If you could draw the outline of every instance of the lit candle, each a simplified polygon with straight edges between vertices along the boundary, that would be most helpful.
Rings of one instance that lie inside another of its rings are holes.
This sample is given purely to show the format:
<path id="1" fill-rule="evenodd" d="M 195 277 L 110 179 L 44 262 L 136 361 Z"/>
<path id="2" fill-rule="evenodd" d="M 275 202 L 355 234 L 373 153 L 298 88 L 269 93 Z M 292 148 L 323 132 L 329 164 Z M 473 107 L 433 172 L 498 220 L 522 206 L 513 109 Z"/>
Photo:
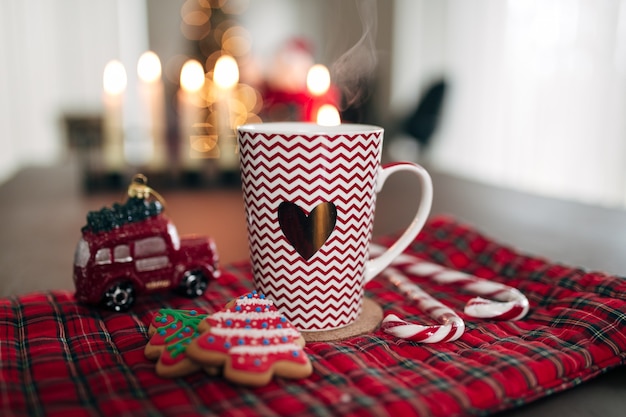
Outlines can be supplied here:
<path id="1" fill-rule="evenodd" d="M 183 168 L 189 171 L 198 169 L 201 162 L 198 158 L 191 158 L 191 141 L 194 134 L 194 125 L 201 122 L 199 119 L 200 98 L 198 93 L 203 88 L 205 80 L 205 73 L 202 64 L 196 60 L 188 60 L 182 67 L 180 75 L 180 89 L 178 93 L 179 140 L 180 142 L 180 157 Z"/>
<path id="2" fill-rule="evenodd" d="M 161 78 L 162 74 L 161 63 L 157 55 L 151 51 L 146 51 L 140 58 L 138 62 L 137 69 L 138 76 L 140 81 L 139 84 L 140 105 L 143 112 L 142 123 L 142 129 L 145 133 L 149 152 L 148 167 L 155 171 L 160 171 L 166 167 L 167 151 L 165 142 L 166 120 L 164 86 Z"/>
<path id="3" fill-rule="evenodd" d="M 324 94 L 329 90 L 331 83 L 330 75 L 329 71 L 325 65 L 317 64 L 312 66 L 309 70 L 307 74 L 307 87 L 310 93 L 316 96 L 320 96 Z"/>
<path id="4" fill-rule="evenodd" d="M 220 155 L 218 166 L 222 172 L 236 170 L 238 163 L 236 153 L 236 145 L 234 135 L 234 128 L 230 103 L 232 99 L 232 90 L 238 84 L 239 78 L 239 69 L 236 61 L 232 56 L 222 55 L 216 62 L 214 70 L 213 79 L 217 89 L 217 103 L 216 108 L 217 116 L 215 119 L 217 124 L 218 142 L 220 149 Z"/>
<path id="5" fill-rule="evenodd" d="M 103 163 L 108 174 L 119 174 L 123 170 L 124 162 L 124 151 L 123 108 L 124 94 L 127 84 L 127 77 L 125 69 L 122 63 L 116 60 L 111 60 L 105 67 L 103 75 L 103 100 L 105 109 L 104 113 L 103 128 Z"/>
<path id="6" fill-rule="evenodd" d="M 323 104 L 319 109 L 317 113 L 316 120 L 316 124 L 324 126 L 335 126 L 341 124 L 341 120 L 339 112 L 337 108 L 331 104 Z"/>
<path id="7" fill-rule="evenodd" d="M 317 116 L 321 107 L 328 104 L 335 106 L 338 104 L 338 96 L 337 91 L 333 88 L 329 71 L 327 67 L 320 64 L 316 64 L 309 69 L 306 80 L 307 90 L 311 98 L 307 106 L 305 113 L 305 121 L 317 121 Z"/>

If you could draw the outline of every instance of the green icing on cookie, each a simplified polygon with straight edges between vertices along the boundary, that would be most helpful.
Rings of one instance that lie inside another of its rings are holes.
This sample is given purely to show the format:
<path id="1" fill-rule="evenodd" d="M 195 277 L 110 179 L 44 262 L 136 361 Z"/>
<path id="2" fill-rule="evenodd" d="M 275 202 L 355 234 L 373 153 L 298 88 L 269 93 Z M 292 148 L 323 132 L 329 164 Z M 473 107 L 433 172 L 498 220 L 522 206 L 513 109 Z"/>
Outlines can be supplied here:
<path id="1" fill-rule="evenodd" d="M 157 332 L 164 331 L 169 335 L 164 339 L 167 344 L 166 348 L 173 358 L 185 352 L 187 346 L 193 339 L 199 335 L 198 326 L 207 315 L 198 313 L 196 310 L 182 310 L 165 308 L 160 309 L 154 321 L 156 324 Z M 163 326 L 158 326 L 158 323 L 163 323 Z M 170 322 L 169 318 L 173 319 Z"/>

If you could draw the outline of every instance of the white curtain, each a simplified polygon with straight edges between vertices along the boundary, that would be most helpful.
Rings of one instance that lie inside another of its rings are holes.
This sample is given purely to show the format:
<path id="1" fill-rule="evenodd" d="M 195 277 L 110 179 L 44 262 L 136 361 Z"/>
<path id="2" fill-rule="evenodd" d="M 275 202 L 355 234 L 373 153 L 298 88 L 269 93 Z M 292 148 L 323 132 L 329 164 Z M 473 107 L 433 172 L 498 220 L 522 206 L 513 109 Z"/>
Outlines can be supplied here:
<path id="1" fill-rule="evenodd" d="M 61 122 L 63 114 L 97 112 L 101 110 L 103 68 L 110 59 L 126 57 L 125 51 L 129 46 L 144 50 L 147 46 L 147 35 L 142 38 L 137 28 L 145 17 L 145 0 L 92 1 L 74 0 L 1 0 L 0 8 L 0 183 L 22 166 L 30 164 L 48 164 L 59 161 L 65 148 L 64 130 Z M 129 32 L 119 25 L 130 20 L 135 34 L 122 40 L 120 36 Z"/>
<path id="2" fill-rule="evenodd" d="M 448 100 L 440 131 L 430 154 L 431 163 L 443 169 L 487 182 L 553 196 L 609 206 L 626 206 L 626 0 L 477 0 L 473 1 L 449 0 L 446 7 L 445 56 L 444 70 L 450 83 Z"/>

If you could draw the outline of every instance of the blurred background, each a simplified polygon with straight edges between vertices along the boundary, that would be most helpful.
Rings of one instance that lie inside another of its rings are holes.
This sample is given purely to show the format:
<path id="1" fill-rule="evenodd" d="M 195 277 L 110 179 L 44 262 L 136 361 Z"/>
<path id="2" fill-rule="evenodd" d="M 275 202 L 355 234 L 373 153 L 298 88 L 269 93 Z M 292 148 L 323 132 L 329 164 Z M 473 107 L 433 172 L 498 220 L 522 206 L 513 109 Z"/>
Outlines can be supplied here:
<path id="1" fill-rule="evenodd" d="M 385 129 L 385 159 L 418 161 L 434 174 L 434 214 L 448 213 L 479 228 L 482 232 L 522 251 L 580 267 L 625 274 L 626 210 L 626 0 L 0 0 L 0 298 L 42 290 L 72 290 L 72 257 L 87 213 L 121 200 L 131 176 L 141 171 L 166 199 L 168 213 L 181 234 L 201 233 L 214 237 L 222 265 L 246 260 L 247 238 L 235 148 L 235 129 L 238 124 L 299 119 L 324 124 L 356 122 L 382 125 Z M 415 212 L 410 196 L 419 194 L 399 174 L 388 181 L 378 197 L 374 236 L 404 229 Z M 592 385 L 593 403 L 578 390 L 563 399 L 570 404 L 594 403 L 613 408 L 614 400 Z M 616 392 L 614 380 L 603 380 L 609 394 Z"/>
<path id="2" fill-rule="evenodd" d="M 74 0 L 2 0 L 0 10 L 0 182 L 6 182 L 24 167 L 75 164 L 85 193 L 126 183 L 126 178 L 139 170 L 168 185 L 227 184 L 237 181 L 234 128 L 241 123 L 284 120 L 375 123 L 385 127 L 387 158 L 420 161 L 435 169 L 509 188 L 612 207 L 626 207 L 626 1 L 620 0 L 472 0 L 306 1 L 272 0 L 126 0 L 99 2 Z"/>

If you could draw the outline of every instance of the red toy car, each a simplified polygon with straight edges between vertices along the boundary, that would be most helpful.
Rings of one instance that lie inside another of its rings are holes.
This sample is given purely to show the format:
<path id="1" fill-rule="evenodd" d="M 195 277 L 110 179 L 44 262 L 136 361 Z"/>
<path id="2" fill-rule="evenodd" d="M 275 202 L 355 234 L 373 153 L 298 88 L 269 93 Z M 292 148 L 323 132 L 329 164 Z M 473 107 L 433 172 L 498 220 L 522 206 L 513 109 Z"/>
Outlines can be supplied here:
<path id="1" fill-rule="evenodd" d="M 157 201 L 149 201 L 142 195 L 129 197 L 125 204 L 115 204 L 112 209 L 107 208 L 87 214 L 87 225 L 82 228 L 82 236 L 77 245 L 74 260 L 74 280 L 77 301 L 92 304 L 101 304 L 115 311 L 124 311 L 132 306 L 136 297 L 144 293 L 173 288 L 182 294 L 190 297 L 203 295 L 210 280 L 219 277 L 217 250 L 212 239 L 202 236 L 179 236 L 175 227 L 162 212 L 163 206 Z"/>

